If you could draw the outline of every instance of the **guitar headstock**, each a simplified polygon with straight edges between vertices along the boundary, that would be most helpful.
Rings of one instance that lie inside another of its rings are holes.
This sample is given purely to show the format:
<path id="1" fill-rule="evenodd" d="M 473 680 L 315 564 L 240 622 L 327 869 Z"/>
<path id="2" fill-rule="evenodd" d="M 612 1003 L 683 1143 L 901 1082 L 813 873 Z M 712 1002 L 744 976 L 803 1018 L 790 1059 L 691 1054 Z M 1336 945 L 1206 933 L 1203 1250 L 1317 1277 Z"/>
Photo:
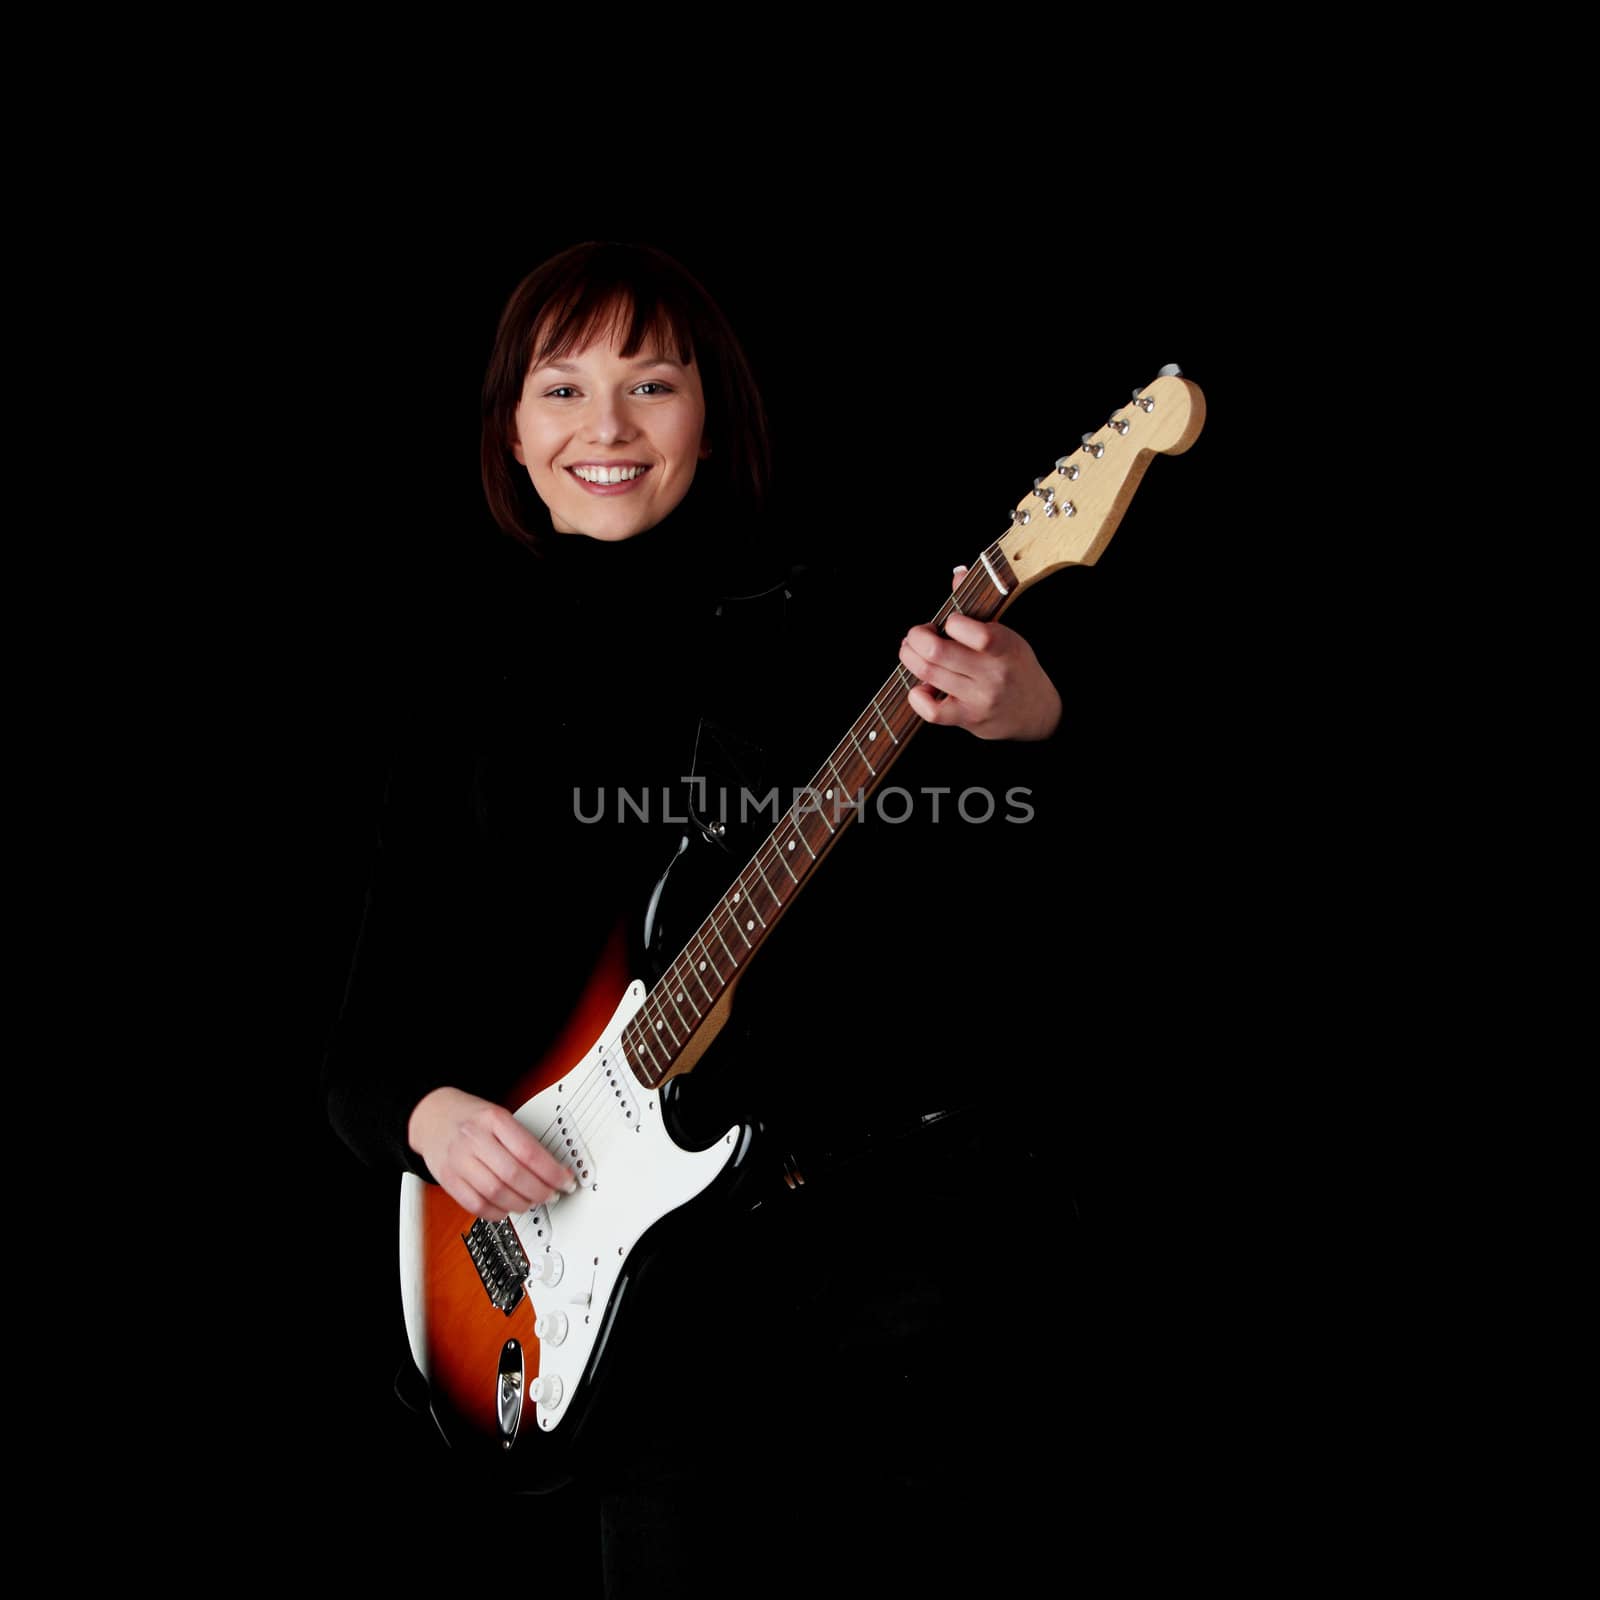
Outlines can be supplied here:
<path id="1" fill-rule="evenodd" d="M 1196 385 L 1170 367 L 1113 414 L 1110 420 L 1057 461 L 1055 470 L 1040 479 L 1014 510 L 1012 529 L 998 541 L 1018 581 L 1017 591 L 1064 566 L 1094 564 L 1109 543 L 1153 455 L 1185 452 L 1201 431 L 1205 418 L 1205 397 Z"/>

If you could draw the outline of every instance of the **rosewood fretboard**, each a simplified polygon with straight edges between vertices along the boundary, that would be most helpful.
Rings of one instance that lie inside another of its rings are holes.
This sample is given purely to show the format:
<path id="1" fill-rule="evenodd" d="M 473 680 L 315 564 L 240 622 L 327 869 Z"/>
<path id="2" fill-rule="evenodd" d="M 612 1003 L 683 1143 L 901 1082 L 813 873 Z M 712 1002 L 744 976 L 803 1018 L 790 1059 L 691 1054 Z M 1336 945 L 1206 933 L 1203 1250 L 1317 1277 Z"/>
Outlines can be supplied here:
<path id="1" fill-rule="evenodd" d="M 795 895 L 882 780 L 923 722 L 907 702 L 908 693 L 919 681 L 898 661 L 895 669 L 697 929 L 620 1034 L 625 1056 L 639 1083 L 651 1088 L 661 1085 L 730 984 L 745 970 Z M 930 624 L 940 632 L 954 611 L 987 622 L 1000 614 L 1019 586 L 998 542 L 986 550 Z"/>

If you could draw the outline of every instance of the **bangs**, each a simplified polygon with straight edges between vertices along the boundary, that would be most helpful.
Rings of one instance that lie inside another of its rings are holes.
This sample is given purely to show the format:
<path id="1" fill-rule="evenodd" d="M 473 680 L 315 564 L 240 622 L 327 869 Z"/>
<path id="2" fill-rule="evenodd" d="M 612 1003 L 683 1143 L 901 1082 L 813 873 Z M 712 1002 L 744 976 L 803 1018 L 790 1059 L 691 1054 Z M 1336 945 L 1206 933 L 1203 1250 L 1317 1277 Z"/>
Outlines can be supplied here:
<path id="1" fill-rule="evenodd" d="M 688 312 L 646 289 L 637 292 L 627 284 L 596 284 L 591 281 L 562 303 L 551 304 L 531 334 L 528 371 L 610 338 L 619 342 L 618 355 L 629 359 L 645 349 L 673 355 L 686 366 L 696 359 Z"/>
<path id="2" fill-rule="evenodd" d="M 591 241 L 572 246 L 547 260 L 520 281 L 500 316 L 481 394 L 480 475 L 491 514 L 500 529 L 540 553 L 552 529 L 551 512 L 530 483 L 528 469 L 514 459 L 517 413 L 533 370 L 599 343 L 609 343 L 625 361 L 658 355 L 696 369 L 705 395 L 705 438 L 716 441 L 717 450 L 695 473 L 696 507 L 711 506 L 711 516 L 737 520 L 764 510 L 773 464 L 763 402 L 748 360 L 721 309 L 684 265 L 652 246 L 611 241 Z"/>

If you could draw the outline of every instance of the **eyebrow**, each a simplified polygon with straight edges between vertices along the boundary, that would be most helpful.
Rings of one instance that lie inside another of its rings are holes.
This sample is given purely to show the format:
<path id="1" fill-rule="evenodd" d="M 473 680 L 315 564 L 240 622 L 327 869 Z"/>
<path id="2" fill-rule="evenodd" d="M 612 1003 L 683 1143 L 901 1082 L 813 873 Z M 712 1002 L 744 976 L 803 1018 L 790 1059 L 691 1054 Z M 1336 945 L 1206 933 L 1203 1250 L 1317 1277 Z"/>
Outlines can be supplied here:
<path id="1" fill-rule="evenodd" d="M 682 363 L 665 356 L 650 356 L 637 359 L 629 364 L 633 370 L 651 366 L 665 365 L 682 370 L 687 370 Z M 577 374 L 582 369 L 575 363 L 564 361 L 552 361 L 531 369 L 535 371 L 551 370 Z"/>

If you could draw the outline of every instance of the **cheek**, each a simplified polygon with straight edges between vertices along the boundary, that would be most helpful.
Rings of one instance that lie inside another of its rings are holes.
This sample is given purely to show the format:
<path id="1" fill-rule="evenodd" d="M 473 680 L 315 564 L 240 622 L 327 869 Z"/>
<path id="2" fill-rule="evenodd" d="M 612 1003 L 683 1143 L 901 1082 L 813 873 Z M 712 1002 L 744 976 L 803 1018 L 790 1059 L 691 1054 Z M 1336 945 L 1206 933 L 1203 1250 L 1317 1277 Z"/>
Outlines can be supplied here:
<path id="1" fill-rule="evenodd" d="M 687 459 L 688 465 L 692 468 L 700 457 L 705 428 L 705 421 L 703 411 L 698 418 L 690 419 L 684 426 L 680 442 L 681 452 Z"/>
<path id="2" fill-rule="evenodd" d="M 536 420 L 530 420 L 526 427 L 519 427 L 522 461 L 531 474 L 548 476 L 550 459 L 553 453 L 553 446 L 546 430 L 542 430 Z"/>

